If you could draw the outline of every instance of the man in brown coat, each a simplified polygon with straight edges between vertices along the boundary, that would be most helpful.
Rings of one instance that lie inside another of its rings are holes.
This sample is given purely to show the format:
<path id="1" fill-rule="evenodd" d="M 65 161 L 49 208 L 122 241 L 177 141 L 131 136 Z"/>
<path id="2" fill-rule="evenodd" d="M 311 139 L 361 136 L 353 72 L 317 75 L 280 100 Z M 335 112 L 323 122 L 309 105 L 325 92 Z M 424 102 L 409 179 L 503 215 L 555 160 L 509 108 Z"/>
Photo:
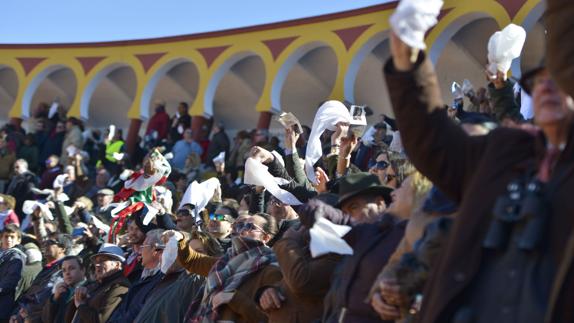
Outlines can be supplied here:
<path id="1" fill-rule="evenodd" d="M 534 104 L 535 122 L 539 129 L 518 129 L 500 128 L 483 137 L 469 137 L 455 124 L 448 119 L 444 110 L 437 79 L 431 63 L 424 53 L 413 55 L 414 50 L 401 41 L 393 33 L 391 50 L 394 58 L 385 65 L 385 76 L 404 146 L 414 165 L 452 199 L 460 203 L 459 214 L 437 266 L 433 268 L 425 290 L 422 311 L 419 316 L 421 322 L 542 322 L 546 313 L 553 281 L 564 255 L 564 248 L 572 231 L 574 205 L 570 196 L 574 188 L 574 133 L 572 129 L 572 100 L 563 93 L 543 68 L 531 75 L 530 89 Z M 393 300 L 383 287 L 383 297 L 387 305 L 393 305 Z M 410 60 L 412 56 L 418 57 L 415 63 Z"/>
<path id="2" fill-rule="evenodd" d="M 99 323 L 106 322 L 120 302 L 123 295 L 127 293 L 130 285 L 128 280 L 124 276 L 122 271 L 123 263 L 125 260 L 122 249 L 113 244 L 104 243 L 98 253 L 94 255 L 92 261 L 96 269 L 95 271 L 96 283 L 86 287 L 79 287 L 75 289 L 73 302 L 69 305 L 66 315 L 66 322 Z"/>

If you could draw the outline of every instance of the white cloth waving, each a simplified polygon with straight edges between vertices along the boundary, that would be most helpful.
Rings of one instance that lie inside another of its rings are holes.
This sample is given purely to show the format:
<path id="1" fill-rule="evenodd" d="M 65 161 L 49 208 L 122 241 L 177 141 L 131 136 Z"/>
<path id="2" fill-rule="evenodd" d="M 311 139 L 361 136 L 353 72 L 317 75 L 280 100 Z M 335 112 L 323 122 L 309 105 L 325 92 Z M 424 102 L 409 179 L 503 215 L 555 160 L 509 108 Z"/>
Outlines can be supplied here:
<path id="1" fill-rule="evenodd" d="M 320 138 L 324 131 L 327 130 L 336 131 L 336 125 L 340 122 L 350 123 L 351 119 L 351 116 L 348 109 L 342 102 L 332 100 L 323 103 L 317 112 L 311 129 L 311 133 L 307 144 L 305 160 L 305 171 L 311 183 L 317 184 L 317 180 L 315 174 L 314 164 L 320 159 L 323 153 L 322 150 Z"/>
<path id="2" fill-rule="evenodd" d="M 417 48 L 422 50 L 426 48 L 424 41 L 425 33 L 438 22 L 438 16 L 443 5 L 443 0 L 401 0 L 395 12 L 390 19 L 391 26 L 396 35 L 405 43 L 411 47 Z"/>

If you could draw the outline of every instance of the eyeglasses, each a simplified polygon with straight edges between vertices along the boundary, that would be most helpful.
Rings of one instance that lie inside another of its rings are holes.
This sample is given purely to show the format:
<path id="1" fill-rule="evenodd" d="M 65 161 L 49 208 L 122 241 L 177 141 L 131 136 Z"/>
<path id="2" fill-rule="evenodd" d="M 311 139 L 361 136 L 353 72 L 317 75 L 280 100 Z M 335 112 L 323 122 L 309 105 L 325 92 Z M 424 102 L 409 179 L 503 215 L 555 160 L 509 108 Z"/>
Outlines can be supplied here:
<path id="1" fill-rule="evenodd" d="M 209 219 L 215 221 L 226 221 L 231 222 L 228 215 L 224 214 L 210 214 Z"/>
<path id="2" fill-rule="evenodd" d="M 376 169 L 384 170 L 385 169 L 389 167 L 389 163 L 383 160 L 384 161 L 380 161 L 375 164 Z"/>
<path id="3" fill-rule="evenodd" d="M 249 223 L 244 223 L 241 229 L 241 231 L 259 231 L 263 233 L 266 233 L 266 231 L 255 223 L 247 222 Z"/>
<path id="4" fill-rule="evenodd" d="M 245 223 L 243 222 L 236 222 L 232 224 L 232 230 L 236 232 L 241 232 L 243 230 Z"/>

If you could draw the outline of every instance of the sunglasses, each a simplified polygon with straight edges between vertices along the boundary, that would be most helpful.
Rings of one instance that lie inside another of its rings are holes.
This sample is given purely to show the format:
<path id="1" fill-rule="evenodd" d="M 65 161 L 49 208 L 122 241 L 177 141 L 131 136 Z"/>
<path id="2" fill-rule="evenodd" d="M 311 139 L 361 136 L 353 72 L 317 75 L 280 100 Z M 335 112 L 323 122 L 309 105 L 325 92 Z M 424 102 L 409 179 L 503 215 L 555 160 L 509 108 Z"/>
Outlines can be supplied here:
<path id="1" fill-rule="evenodd" d="M 222 214 L 210 214 L 209 219 L 215 221 L 226 221 L 231 222 L 228 215 Z"/>
<path id="2" fill-rule="evenodd" d="M 249 223 L 244 223 L 241 229 L 241 231 L 259 231 L 263 233 L 267 233 L 264 229 L 254 223 L 248 222 Z"/>
<path id="3" fill-rule="evenodd" d="M 380 161 L 375 164 L 375 168 L 378 169 L 383 170 L 389 167 L 389 163 L 385 161 Z"/>

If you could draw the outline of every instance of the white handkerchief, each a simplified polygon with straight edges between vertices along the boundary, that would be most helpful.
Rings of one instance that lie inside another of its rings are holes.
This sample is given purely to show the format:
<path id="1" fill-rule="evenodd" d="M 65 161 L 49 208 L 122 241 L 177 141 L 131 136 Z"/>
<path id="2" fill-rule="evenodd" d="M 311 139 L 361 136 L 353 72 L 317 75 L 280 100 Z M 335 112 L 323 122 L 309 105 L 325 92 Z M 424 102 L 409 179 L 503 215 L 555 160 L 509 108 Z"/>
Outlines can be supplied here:
<path id="1" fill-rule="evenodd" d="M 353 255 L 353 250 L 342 237 L 348 233 L 351 229 L 351 227 L 343 225 L 337 225 L 323 218 L 319 218 L 310 230 L 310 251 L 313 258 L 315 258 L 330 253 L 334 253 L 344 255 Z"/>
<path id="2" fill-rule="evenodd" d="M 160 271 L 165 274 L 166 274 L 170 267 L 174 264 L 177 259 L 178 249 L 178 241 L 176 237 L 172 236 L 168 241 L 162 254 Z"/>
<path id="3" fill-rule="evenodd" d="M 225 161 L 225 152 L 223 152 L 225 151 L 221 152 L 214 158 L 211 160 L 215 163 L 224 163 Z"/>
<path id="4" fill-rule="evenodd" d="M 124 158 L 125 154 L 124 153 L 120 153 L 114 152 L 113 154 L 113 158 L 119 161 L 120 161 Z"/>
<path id="5" fill-rule="evenodd" d="M 148 211 L 145 216 L 142 222 L 144 226 L 146 226 L 155 218 L 159 211 L 159 210 L 155 208 L 150 205 L 146 204 Z"/>
<path id="6" fill-rule="evenodd" d="M 520 56 L 523 47 L 526 39 L 526 31 L 520 26 L 514 24 L 510 24 L 502 30 L 493 34 L 489 40 L 488 45 L 488 59 L 489 63 L 488 70 L 492 75 L 496 75 L 498 71 L 505 73 L 509 71 L 511 66 L 512 61 Z"/>
<path id="7" fill-rule="evenodd" d="M 463 80 L 462 91 L 464 95 L 468 95 L 470 92 L 474 90 L 473 87 L 472 83 L 467 79 Z"/>
<path id="8" fill-rule="evenodd" d="M 66 150 L 69 157 L 73 157 L 78 151 L 78 149 L 73 145 L 71 145 L 67 147 Z"/>
<path id="9" fill-rule="evenodd" d="M 277 151 L 274 150 L 271 152 L 282 166 L 285 167 L 285 162 L 283 158 Z"/>
<path id="10" fill-rule="evenodd" d="M 53 188 L 55 189 L 64 187 L 67 183 L 68 185 L 68 179 L 69 175 L 67 174 L 61 174 L 56 177 L 53 183 Z"/>
<path id="11" fill-rule="evenodd" d="M 110 142 L 112 140 L 115 135 L 116 128 L 115 125 L 110 125 L 109 128 L 109 133 L 107 138 Z"/>
<path id="12" fill-rule="evenodd" d="M 461 87 L 457 82 L 453 82 L 451 86 L 451 92 L 454 99 L 460 99 L 464 98 L 464 96 L 463 91 Z"/>
<path id="13" fill-rule="evenodd" d="M 307 144 L 305 160 L 305 169 L 307 176 L 311 182 L 316 184 L 317 180 L 315 176 L 314 164 L 320 159 L 323 153 L 322 150 L 320 138 L 324 131 L 327 129 L 335 132 L 337 123 L 342 122 L 351 123 L 351 115 L 345 105 L 338 101 L 332 100 L 323 103 L 317 112 L 311 129 L 311 133 Z"/>
<path id="14" fill-rule="evenodd" d="M 25 200 L 23 204 L 22 209 L 23 213 L 29 215 L 33 213 L 36 208 L 40 208 L 44 215 L 47 219 L 52 220 L 54 219 L 52 213 L 48 207 L 48 206 L 44 204 L 34 200 Z"/>
<path id="15" fill-rule="evenodd" d="M 217 188 L 221 185 L 218 179 L 214 177 L 207 180 L 199 184 L 197 181 L 192 182 L 187 188 L 184 194 L 180 203 L 179 208 L 187 204 L 191 204 L 195 206 L 195 208 L 193 211 L 197 220 L 200 213 L 206 206 L 213 197 Z"/>
<path id="16" fill-rule="evenodd" d="M 426 48 L 424 41 L 425 33 L 438 22 L 438 16 L 443 5 L 443 0 L 401 0 L 395 12 L 390 19 L 391 27 L 398 37 L 405 43 L 410 46 L 421 50 Z"/>
<path id="17" fill-rule="evenodd" d="M 275 178 L 268 171 L 268 167 L 257 161 L 252 158 L 248 158 L 245 164 L 244 179 L 244 183 L 250 185 L 262 186 L 275 197 L 284 203 L 290 205 L 299 205 L 303 204 L 294 195 L 287 191 L 280 188 L 279 185 L 283 185 L 289 183 L 285 179 Z"/>
<path id="18" fill-rule="evenodd" d="M 174 155 L 172 152 L 167 153 L 164 157 L 165 157 L 165 159 L 169 160 L 173 159 Z"/>
<path id="19" fill-rule="evenodd" d="M 51 105 L 48 114 L 48 118 L 51 119 L 57 112 L 59 105 L 57 101 L 54 101 Z"/>

